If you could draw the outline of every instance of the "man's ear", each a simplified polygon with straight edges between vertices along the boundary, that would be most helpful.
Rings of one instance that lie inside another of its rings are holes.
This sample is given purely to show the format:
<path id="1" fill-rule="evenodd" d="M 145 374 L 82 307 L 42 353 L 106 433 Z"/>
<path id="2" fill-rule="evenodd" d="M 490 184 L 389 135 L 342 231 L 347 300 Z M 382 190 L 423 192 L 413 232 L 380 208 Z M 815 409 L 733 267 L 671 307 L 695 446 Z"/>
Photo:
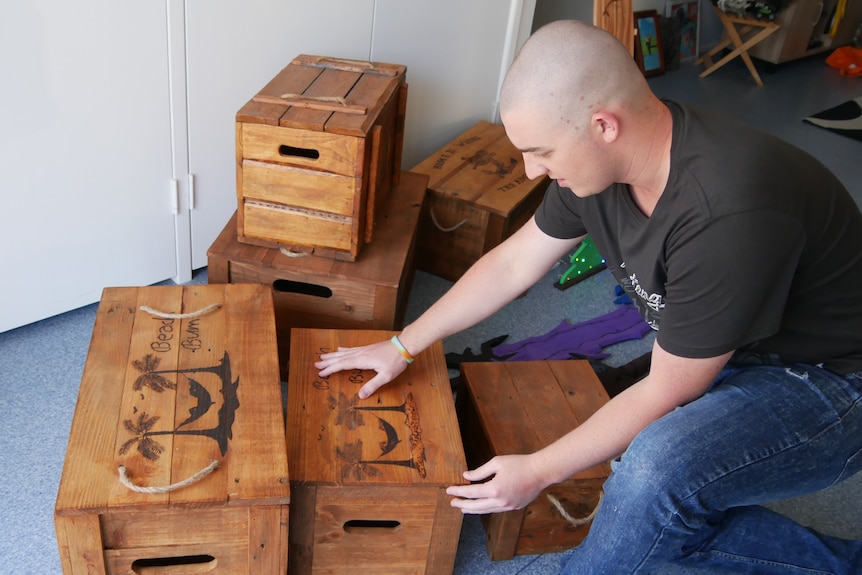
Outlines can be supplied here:
<path id="1" fill-rule="evenodd" d="M 601 111 L 593 114 L 591 118 L 591 125 L 596 131 L 599 136 L 607 143 L 613 143 L 619 136 L 619 132 L 620 124 L 619 119 L 615 114 L 608 112 Z"/>

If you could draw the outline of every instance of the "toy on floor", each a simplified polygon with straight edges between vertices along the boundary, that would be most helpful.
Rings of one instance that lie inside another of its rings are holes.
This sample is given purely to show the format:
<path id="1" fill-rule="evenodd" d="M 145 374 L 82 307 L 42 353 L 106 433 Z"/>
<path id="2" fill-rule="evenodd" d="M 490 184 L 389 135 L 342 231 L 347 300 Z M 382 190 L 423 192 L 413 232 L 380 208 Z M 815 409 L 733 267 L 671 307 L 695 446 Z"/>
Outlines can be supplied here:
<path id="1" fill-rule="evenodd" d="M 553 285 L 561 290 L 564 290 L 600 271 L 606 268 L 606 261 L 596 249 L 590 236 L 586 236 L 574 253 L 570 256 L 569 260 L 571 265 Z"/>
<path id="2" fill-rule="evenodd" d="M 492 348 L 492 354 L 507 361 L 557 360 L 569 359 L 572 354 L 599 360 L 610 356 L 602 349 L 619 342 L 643 338 L 651 329 L 633 306 L 621 305 L 611 312 L 589 320 L 573 324 L 564 318 L 557 327 L 545 334 L 509 344 L 501 344 Z"/>

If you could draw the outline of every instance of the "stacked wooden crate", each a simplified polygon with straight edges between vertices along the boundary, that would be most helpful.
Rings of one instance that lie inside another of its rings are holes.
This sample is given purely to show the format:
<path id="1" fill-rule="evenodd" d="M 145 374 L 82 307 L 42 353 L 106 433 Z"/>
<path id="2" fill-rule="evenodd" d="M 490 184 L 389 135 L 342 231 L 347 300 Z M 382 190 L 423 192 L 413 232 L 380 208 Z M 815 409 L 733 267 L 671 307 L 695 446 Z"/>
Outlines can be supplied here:
<path id="1" fill-rule="evenodd" d="M 453 281 L 459 279 L 473 263 L 520 228 L 533 214 L 544 195 L 549 179 L 545 176 L 531 180 L 527 177 L 521 153 L 509 140 L 502 125 L 486 122 L 479 122 L 410 170 L 429 176 L 428 195 L 420 221 L 417 249 L 417 268 Z"/>
<path id="2" fill-rule="evenodd" d="M 208 251 L 209 283 L 255 282 L 269 284 L 274 293 L 282 374 L 286 378 L 291 327 L 400 329 L 414 270 L 414 245 L 428 177 L 400 171 L 407 92 L 406 67 L 402 65 L 300 54 L 236 113 L 237 211 Z"/>
<path id="3" fill-rule="evenodd" d="M 399 176 L 407 93 L 406 66 L 302 55 L 291 62 L 236 114 L 236 145 L 238 209 L 237 228 L 239 241 L 269 247 L 282 247 L 301 253 L 310 253 L 352 261 L 356 259 L 363 243 L 371 241 L 375 222 L 384 206 L 390 188 Z"/>

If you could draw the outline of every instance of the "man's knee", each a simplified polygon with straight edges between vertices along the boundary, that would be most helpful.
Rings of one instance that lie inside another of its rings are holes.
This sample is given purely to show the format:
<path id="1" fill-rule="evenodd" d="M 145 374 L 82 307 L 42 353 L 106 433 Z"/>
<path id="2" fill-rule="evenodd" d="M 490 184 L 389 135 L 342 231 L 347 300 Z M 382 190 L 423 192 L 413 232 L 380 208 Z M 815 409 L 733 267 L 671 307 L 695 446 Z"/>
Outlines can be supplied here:
<path id="1" fill-rule="evenodd" d="M 635 438 L 619 460 L 612 462 L 613 474 L 606 485 L 607 495 L 633 502 L 637 500 L 639 506 L 648 505 L 652 502 L 662 505 L 665 509 L 678 507 L 692 492 L 692 484 L 696 482 L 698 473 L 697 468 L 701 454 L 692 453 L 690 444 L 686 439 L 687 433 L 683 433 L 673 425 L 667 425 L 663 418 L 647 427 Z"/>

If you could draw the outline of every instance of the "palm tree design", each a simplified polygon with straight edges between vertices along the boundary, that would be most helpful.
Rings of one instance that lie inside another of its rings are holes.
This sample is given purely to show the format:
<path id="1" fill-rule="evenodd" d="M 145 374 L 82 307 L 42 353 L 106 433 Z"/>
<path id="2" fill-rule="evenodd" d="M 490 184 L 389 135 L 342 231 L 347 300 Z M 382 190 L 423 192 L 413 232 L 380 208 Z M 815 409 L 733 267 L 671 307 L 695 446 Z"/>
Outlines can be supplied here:
<path id="1" fill-rule="evenodd" d="M 119 455 L 125 455 L 133 445 L 137 445 L 137 451 L 146 458 L 152 461 L 157 460 L 165 448 L 151 437 L 158 435 L 197 435 L 209 437 L 217 442 L 222 456 L 227 453 L 228 443 L 232 436 L 232 426 L 235 420 L 236 411 L 240 406 L 237 393 L 239 378 L 232 381 L 229 353 L 225 352 L 223 357 L 218 364 L 208 367 L 157 371 L 159 359 L 148 354 L 142 360 L 134 361 L 132 365 L 145 373 L 135 381 L 133 388 L 137 390 L 144 386 L 150 387 L 161 393 L 165 388 L 176 389 L 176 384 L 164 378 L 161 374 L 168 373 L 183 374 L 189 381 L 190 396 L 197 398 L 197 405 L 189 410 L 189 417 L 172 430 L 152 431 L 153 427 L 161 417 L 151 416 L 145 412 L 140 413 L 136 421 L 130 419 L 124 420 L 124 427 L 135 436 L 123 444 L 119 451 Z M 208 391 L 196 381 L 187 375 L 191 373 L 212 373 L 217 375 L 221 382 L 222 405 L 218 412 L 218 421 L 214 428 L 199 430 L 180 429 L 205 415 L 214 403 Z M 162 380 L 170 384 L 166 386 Z"/>
<path id="2" fill-rule="evenodd" d="M 345 425 L 348 429 L 352 431 L 359 427 L 364 425 L 364 422 L 361 411 L 357 411 L 356 404 L 359 398 L 355 395 L 349 397 L 342 392 L 338 392 L 338 397 L 336 398 L 331 395 L 327 397 L 327 402 L 330 409 L 336 412 L 335 425 Z"/>
<path id="3" fill-rule="evenodd" d="M 504 164 L 502 161 L 495 159 L 495 153 L 487 150 L 479 150 L 473 156 L 461 158 L 472 165 L 474 170 L 482 166 L 493 165 L 495 169 L 483 169 L 482 172 L 484 173 L 496 175 L 502 178 L 511 173 L 517 164 L 517 159 L 513 158 L 509 158 L 508 164 Z"/>
<path id="4" fill-rule="evenodd" d="M 147 354 L 142 360 L 137 360 L 133 361 L 133 366 L 139 371 L 143 373 L 135 382 L 133 386 L 134 390 L 138 391 L 145 386 L 150 388 L 159 393 L 163 392 L 166 389 L 176 389 L 176 384 L 159 374 L 166 372 L 156 371 L 162 359 L 151 354 Z"/>
<path id="5" fill-rule="evenodd" d="M 171 433 L 173 432 L 157 431 L 153 432 L 151 427 L 160 419 L 159 415 L 150 417 L 146 412 L 141 412 L 136 423 L 129 419 L 124 420 L 124 425 L 125 429 L 136 436 L 127 441 L 119 448 L 119 455 L 125 455 L 132 446 L 137 444 L 137 451 L 147 459 L 152 461 L 156 461 L 164 450 L 163 446 L 154 440 L 151 436 Z"/>
<path id="6" fill-rule="evenodd" d="M 339 398 L 329 396 L 328 401 L 331 409 L 337 409 L 335 425 L 345 424 L 351 431 L 364 424 L 360 411 L 397 411 L 405 414 L 405 424 L 411 432 L 408 440 L 411 458 L 403 460 L 380 460 L 379 458 L 393 450 L 401 441 L 394 427 L 377 416 L 379 428 L 386 434 L 386 440 L 379 443 L 381 453 L 376 460 L 361 460 L 362 440 L 346 445 L 342 448 L 336 448 L 336 455 L 348 464 L 344 475 L 352 473 L 359 480 L 368 473 L 371 465 L 395 465 L 413 468 L 419 473 L 420 477 L 425 478 L 427 471 L 425 465 L 426 458 L 417 405 L 411 392 L 408 393 L 403 404 L 396 406 L 374 406 L 360 407 L 356 406 L 357 397 L 349 398 L 339 391 Z"/>
<path id="7" fill-rule="evenodd" d="M 362 449 L 363 443 L 360 438 L 356 442 L 344 444 L 342 447 L 336 447 L 336 456 L 347 464 L 342 472 L 346 479 L 351 473 L 357 481 L 364 481 L 369 477 L 376 477 L 381 474 L 380 470 L 373 466 L 376 462 L 362 461 Z"/>

